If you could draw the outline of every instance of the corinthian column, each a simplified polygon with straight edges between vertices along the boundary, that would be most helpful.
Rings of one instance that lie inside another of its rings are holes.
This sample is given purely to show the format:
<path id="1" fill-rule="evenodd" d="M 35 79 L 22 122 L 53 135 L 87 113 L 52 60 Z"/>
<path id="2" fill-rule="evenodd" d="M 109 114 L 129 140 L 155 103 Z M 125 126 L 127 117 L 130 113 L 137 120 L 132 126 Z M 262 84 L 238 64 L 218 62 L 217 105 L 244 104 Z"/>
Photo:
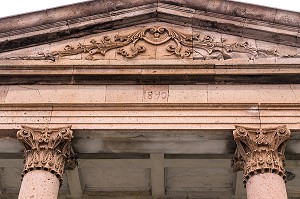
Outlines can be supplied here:
<path id="1" fill-rule="evenodd" d="M 244 179 L 243 181 L 247 191 L 247 199 L 287 199 L 287 194 L 285 184 L 286 177 L 285 172 L 285 148 L 287 141 L 290 137 L 291 133 L 285 126 L 275 128 L 261 129 L 249 128 L 238 126 L 236 128 L 233 132 L 233 136 L 236 143 L 237 147 L 233 161 L 233 168 L 236 170 L 243 170 L 244 174 Z"/>
<path id="2" fill-rule="evenodd" d="M 72 132 L 70 127 L 60 128 L 51 128 L 53 129 L 46 128 L 42 129 L 38 128 L 33 128 L 22 126 L 21 130 L 17 132 L 17 138 L 23 146 L 25 159 L 24 169 L 22 175 L 22 182 L 19 195 L 19 199 L 27 199 L 31 198 L 40 199 L 57 199 L 59 187 L 62 182 L 62 177 L 65 169 L 72 169 L 77 165 L 71 145 Z"/>

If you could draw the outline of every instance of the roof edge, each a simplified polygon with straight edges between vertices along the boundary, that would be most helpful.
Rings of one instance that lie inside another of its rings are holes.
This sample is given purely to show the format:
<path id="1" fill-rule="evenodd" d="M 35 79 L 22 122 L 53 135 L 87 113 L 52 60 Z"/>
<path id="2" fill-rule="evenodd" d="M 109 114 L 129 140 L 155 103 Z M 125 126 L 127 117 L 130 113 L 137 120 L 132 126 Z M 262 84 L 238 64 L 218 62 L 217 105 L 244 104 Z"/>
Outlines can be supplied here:
<path id="1" fill-rule="evenodd" d="M 135 7 L 148 4 L 159 3 L 163 3 L 176 5 L 202 11 L 207 11 L 231 16 L 244 18 L 289 26 L 300 27 L 300 13 L 272 8 L 256 5 L 247 4 L 233 1 L 215 0 L 195 0 L 191 1 L 181 0 L 137 0 L 133 1 L 129 0 L 121 0 L 123 1 L 115 0 L 93 0 L 59 7 L 23 14 L 2 18 L 0 20 L 0 32 L 4 32 L 52 23 L 69 20 L 75 18 L 84 17 L 97 14 L 113 12 L 113 11 Z"/>

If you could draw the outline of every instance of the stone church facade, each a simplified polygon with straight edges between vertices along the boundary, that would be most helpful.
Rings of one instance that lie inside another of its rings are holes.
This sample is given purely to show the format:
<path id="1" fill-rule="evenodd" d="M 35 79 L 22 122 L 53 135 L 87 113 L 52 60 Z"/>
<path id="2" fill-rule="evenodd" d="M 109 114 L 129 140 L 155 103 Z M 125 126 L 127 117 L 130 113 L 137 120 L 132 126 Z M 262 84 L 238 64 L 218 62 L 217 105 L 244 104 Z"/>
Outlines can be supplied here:
<path id="1" fill-rule="evenodd" d="M 0 198 L 76 199 L 81 198 L 126 199 L 218 199 L 259 199 L 300 199 L 300 80 L 299 76 L 300 50 L 300 14 L 292 12 L 228 1 L 214 0 L 195 0 L 191 1 L 175 0 L 95 0 L 77 4 L 0 19 Z"/>

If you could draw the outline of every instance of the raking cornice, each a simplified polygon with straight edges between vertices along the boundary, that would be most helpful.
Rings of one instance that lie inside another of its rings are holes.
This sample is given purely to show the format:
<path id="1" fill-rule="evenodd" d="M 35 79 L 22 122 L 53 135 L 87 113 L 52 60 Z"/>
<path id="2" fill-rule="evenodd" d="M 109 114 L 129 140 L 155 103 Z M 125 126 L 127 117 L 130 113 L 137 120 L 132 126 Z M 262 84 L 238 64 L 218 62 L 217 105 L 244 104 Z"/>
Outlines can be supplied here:
<path id="1" fill-rule="evenodd" d="M 63 7 L 0 19 L 0 52 L 12 50 L 71 38 L 84 36 L 90 34 L 97 33 L 152 21 L 161 21 L 193 27 L 201 28 L 223 33 L 258 39 L 293 46 L 300 46 L 299 31 L 300 24 L 299 19 L 299 13 L 285 11 L 228 1 L 183 1 L 178 0 L 174 1 L 156 0 L 138 0 L 133 2 L 125 0 L 121 1 L 110 0 L 100 1 L 95 0 Z"/>

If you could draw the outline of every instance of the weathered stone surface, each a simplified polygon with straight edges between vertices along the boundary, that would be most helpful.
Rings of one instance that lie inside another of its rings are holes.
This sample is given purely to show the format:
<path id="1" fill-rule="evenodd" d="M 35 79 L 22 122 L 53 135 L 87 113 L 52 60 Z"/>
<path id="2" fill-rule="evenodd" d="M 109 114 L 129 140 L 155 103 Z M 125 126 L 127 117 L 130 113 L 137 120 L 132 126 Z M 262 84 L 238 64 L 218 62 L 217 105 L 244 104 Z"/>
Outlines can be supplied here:
<path id="1" fill-rule="evenodd" d="M 5 103 L 5 99 L 6 99 L 9 88 L 8 86 L 1 86 L 0 89 L 0 103 Z"/>
<path id="2" fill-rule="evenodd" d="M 3 51 L 25 47 L 30 45 L 48 43 L 72 37 L 78 37 L 101 32 L 126 26 L 138 24 L 145 21 L 155 21 L 160 20 L 188 26 L 196 26 L 220 32 L 229 33 L 236 35 L 242 35 L 253 38 L 258 38 L 273 42 L 300 46 L 296 43 L 298 29 L 293 27 L 297 27 L 298 21 L 298 13 L 277 11 L 276 9 L 266 8 L 254 5 L 248 5 L 236 2 L 226 2 L 218 0 L 208 2 L 208 4 L 201 0 L 197 1 L 155 1 L 154 0 L 129 2 L 108 0 L 100 4 L 98 1 L 88 2 L 39 12 L 19 16 L 5 18 L 1 20 L 2 29 L 0 44 L 0 48 Z M 263 23 L 267 23 L 270 28 L 266 29 Z M 170 4 L 176 4 L 176 6 L 167 6 Z M 282 15 L 285 20 L 280 20 Z M 288 26 L 283 28 L 281 24 Z M 264 29 L 263 34 L 259 34 Z M 277 18 L 275 19 L 275 13 Z"/>
<path id="3" fill-rule="evenodd" d="M 111 12 L 117 10 L 134 7 L 145 4 L 153 3 L 157 2 L 154 0 L 146 0 L 134 1 L 134 2 L 126 0 L 119 1 L 115 0 L 106 0 L 101 2 L 95 1 L 85 2 L 67 6 L 51 9 L 30 13 L 24 15 L 20 15 L 11 17 L 7 17 L 2 19 L 1 28 L 1 32 L 12 30 L 18 28 L 19 29 L 51 23 L 59 21 L 65 21 L 64 23 L 66 24 L 68 20 L 96 14 L 101 13 Z"/>
<path id="4" fill-rule="evenodd" d="M 168 100 L 169 103 L 206 103 L 208 99 L 208 93 L 207 86 L 195 85 L 170 85 L 169 88 L 169 96 L 170 96 Z"/>
<path id="5" fill-rule="evenodd" d="M 277 10 L 276 15 L 274 21 L 276 23 L 280 23 L 288 25 L 293 26 L 299 27 L 300 25 L 299 13 L 293 12 L 282 10 Z"/>
<path id="6" fill-rule="evenodd" d="M 110 85 L 112 86 L 107 86 L 106 90 L 106 94 L 105 101 L 109 103 L 119 103 L 142 102 L 143 100 L 143 86 L 135 85 L 125 86 L 118 86 Z"/>
<path id="7" fill-rule="evenodd" d="M 208 89 L 208 102 L 213 103 L 220 103 L 221 101 L 225 101 L 228 103 L 251 103 L 255 102 L 264 103 L 285 103 L 289 102 L 298 103 L 299 101 L 295 93 L 298 93 L 298 86 L 295 85 L 295 89 L 290 87 L 290 85 L 275 85 L 276 89 L 271 85 L 231 85 L 233 86 L 226 85 L 222 86 L 218 85 L 214 86 L 209 84 Z"/>
<path id="8" fill-rule="evenodd" d="M 20 190 L 19 199 L 38 198 L 44 199 L 45 198 L 53 199 L 57 199 L 59 188 L 60 183 L 56 176 L 51 173 L 47 171 L 41 170 L 34 170 L 36 171 L 32 171 L 25 176 L 22 182 L 22 185 Z"/>
<path id="9" fill-rule="evenodd" d="M 106 92 L 106 86 L 52 86 L 51 88 L 43 86 L 23 86 L 15 86 L 11 87 L 9 92 L 4 99 L 6 103 L 98 103 L 105 102 Z"/>
<path id="10" fill-rule="evenodd" d="M 191 8 L 203 10 L 206 10 L 207 8 L 207 2 L 204 0 L 191 1 L 187 0 L 158 0 L 159 3 L 171 4 L 175 5 L 180 6 Z"/>
<path id="11" fill-rule="evenodd" d="M 233 2 L 230 2 L 225 12 L 228 14 L 239 17 L 254 19 L 263 21 L 272 22 L 270 23 L 274 22 L 275 15 L 277 11 L 275 10 L 277 9 L 269 9 L 265 7 L 259 7 L 256 5 L 247 4 L 243 3 L 233 4 Z"/>
<path id="12" fill-rule="evenodd" d="M 246 186 L 247 190 L 247 199 L 254 199 L 258 198 L 263 199 L 287 199 L 286 186 L 284 182 L 281 177 L 276 174 L 270 173 L 266 173 L 264 174 L 259 174 L 254 176 L 248 181 Z"/>
<path id="13" fill-rule="evenodd" d="M 67 85 L 53 86 L 50 88 L 46 85 L 40 85 L 32 86 L 28 85 L 24 86 L 1 86 L 0 87 L 4 92 L 2 100 L 7 104 L 38 103 L 40 104 L 45 103 L 61 103 L 78 104 L 83 103 L 87 104 L 100 103 L 115 103 L 124 102 L 131 103 L 135 102 L 142 103 L 162 102 L 179 103 L 185 102 L 204 103 L 286 103 L 299 103 L 300 87 L 297 85 L 169 85 L 110 85 L 104 86 L 100 85 L 88 86 L 83 85 L 79 86 L 73 85 Z M 149 94 L 152 93 L 155 99 L 149 99 Z"/>

